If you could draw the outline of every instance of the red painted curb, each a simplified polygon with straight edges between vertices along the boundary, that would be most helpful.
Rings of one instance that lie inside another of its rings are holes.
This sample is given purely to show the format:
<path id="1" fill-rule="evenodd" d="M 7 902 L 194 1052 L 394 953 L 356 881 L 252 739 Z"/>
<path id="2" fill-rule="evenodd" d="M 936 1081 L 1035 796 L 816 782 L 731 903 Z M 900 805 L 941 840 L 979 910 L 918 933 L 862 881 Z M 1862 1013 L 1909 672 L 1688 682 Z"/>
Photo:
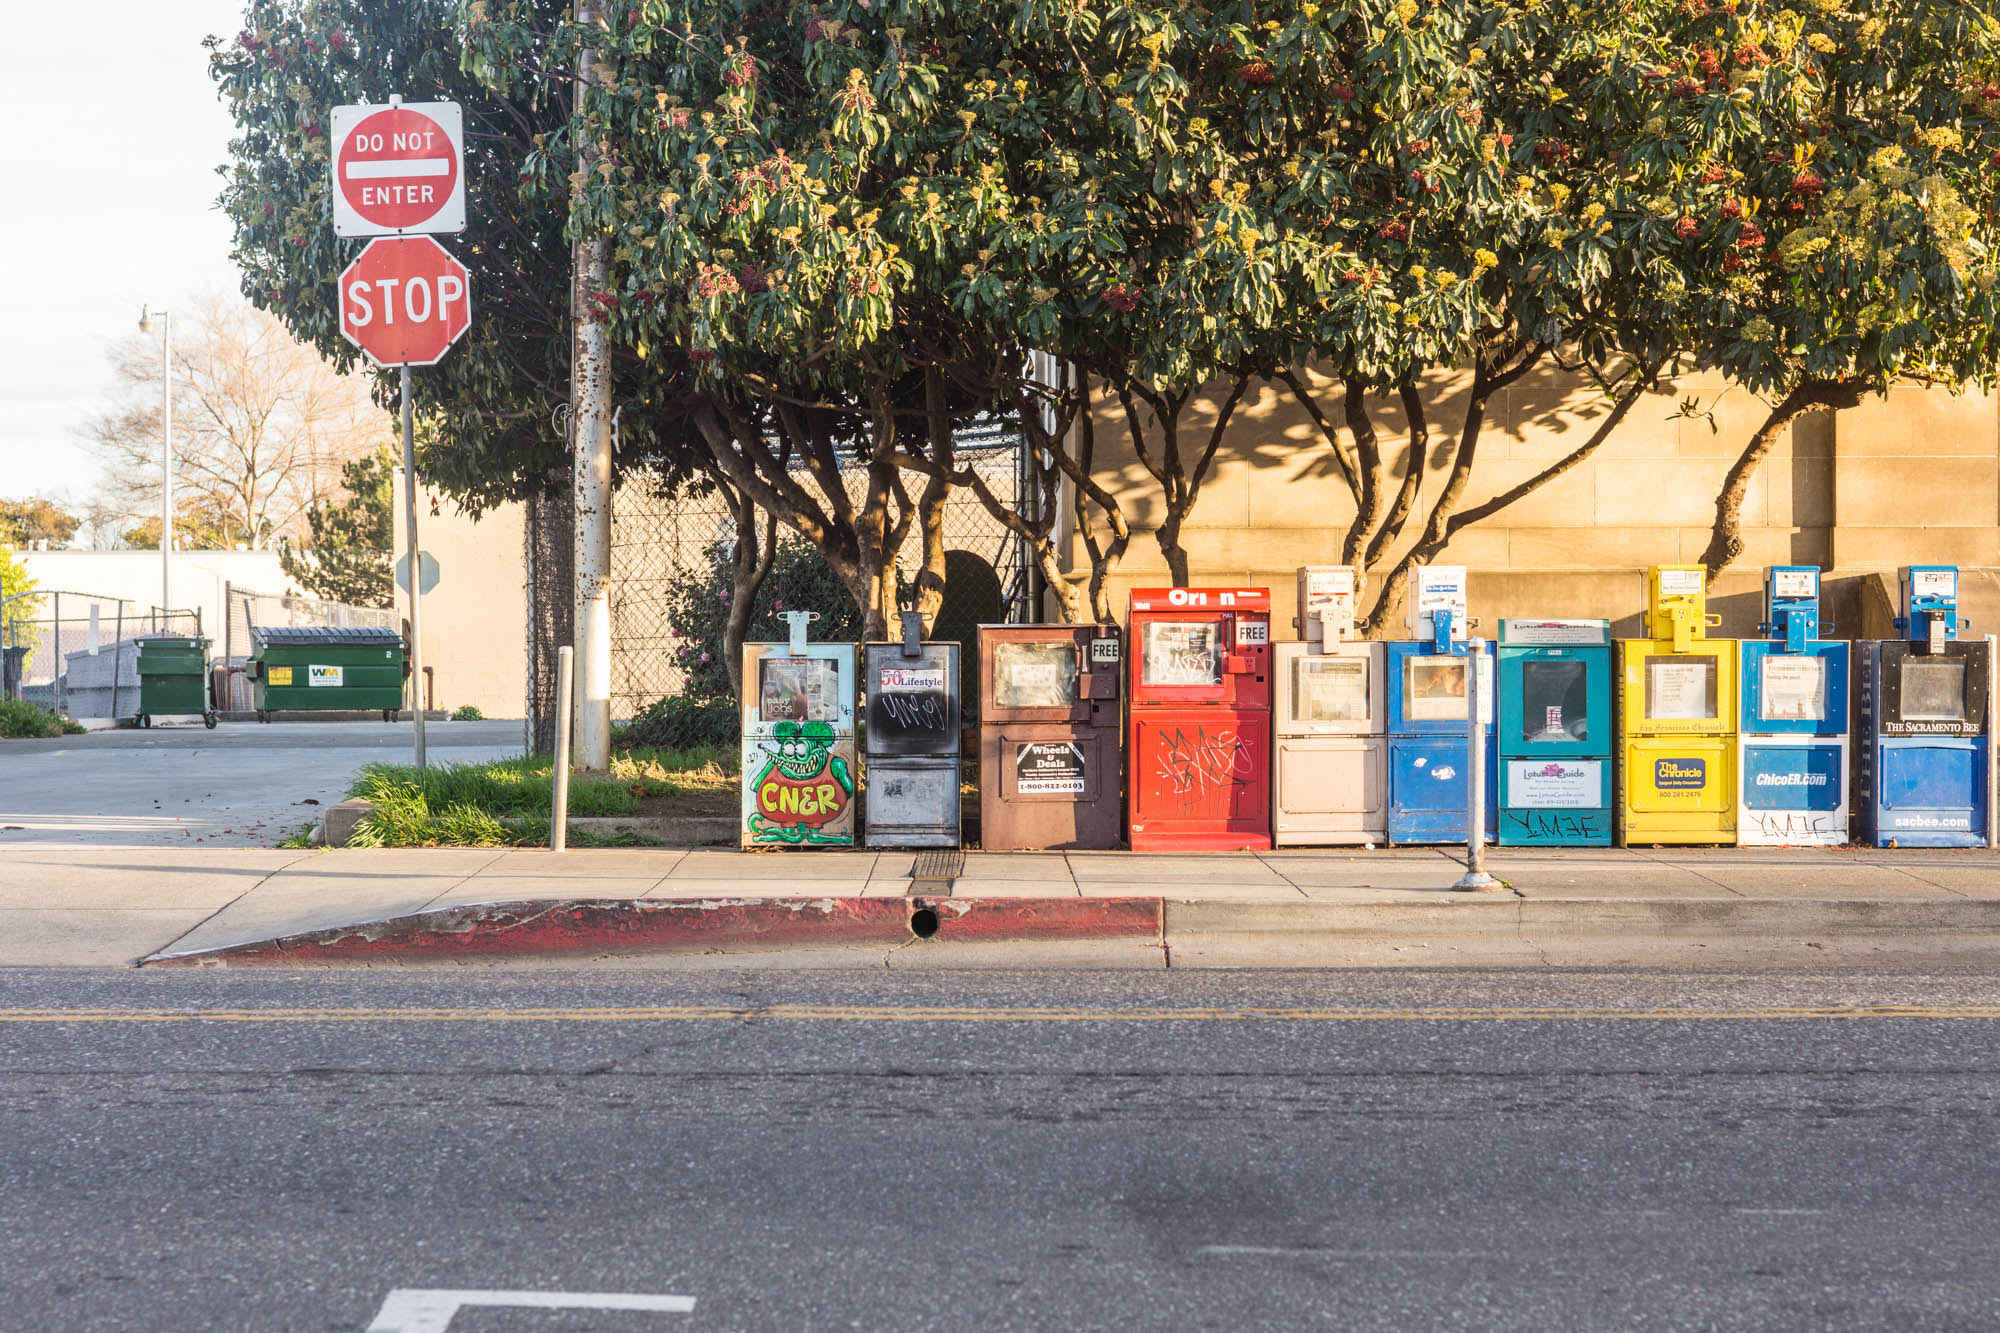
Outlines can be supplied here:
<path id="1" fill-rule="evenodd" d="M 619 953 L 731 952 L 744 949 L 904 944 L 933 922 L 920 914 L 935 913 L 934 942 L 997 942 L 1064 939 L 1159 940 L 1163 926 L 1160 898 L 1077 899 L 942 899 L 826 897 L 789 899 L 579 900 L 524 902 L 462 906 L 212 949 L 146 958 L 143 966 L 302 966 L 397 960 Z"/>

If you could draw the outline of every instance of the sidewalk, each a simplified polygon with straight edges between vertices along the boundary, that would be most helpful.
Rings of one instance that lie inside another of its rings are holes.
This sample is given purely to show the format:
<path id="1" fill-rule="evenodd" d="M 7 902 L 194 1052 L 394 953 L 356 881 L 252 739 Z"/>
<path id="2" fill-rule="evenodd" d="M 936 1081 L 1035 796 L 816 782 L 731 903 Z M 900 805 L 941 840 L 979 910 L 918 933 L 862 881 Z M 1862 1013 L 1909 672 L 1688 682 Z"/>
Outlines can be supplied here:
<path id="1" fill-rule="evenodd" d="M 841 852 L 746 854 L 729 851 L 428 849 L 280 850 L 24 848 L 0 852 L 0 965 L 341 964 L 602 959 L 741 963 L 752 953 L 842 965 L 1369 966 L 1454 965 L 1719 965 L 1846 962 L 2000 962 L 2000 858 L 1990 851 L 1493 849 L 1488 865 L 1509 887 L 1489 895 L 1450 892 L 1462 869 L 1448 848 L 1160 856 L 1125 853 L 975 853 Z"/>

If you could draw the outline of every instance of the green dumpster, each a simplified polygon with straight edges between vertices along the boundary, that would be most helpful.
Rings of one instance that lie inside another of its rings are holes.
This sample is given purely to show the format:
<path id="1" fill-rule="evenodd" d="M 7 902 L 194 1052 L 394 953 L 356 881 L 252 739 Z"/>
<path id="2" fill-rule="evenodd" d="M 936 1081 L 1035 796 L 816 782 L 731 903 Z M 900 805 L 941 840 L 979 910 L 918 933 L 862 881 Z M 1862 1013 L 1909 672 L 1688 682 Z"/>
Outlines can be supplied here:
<path id="1" fill-rule="evenodd" d="M 402 703 L 408 667 L 404 640 L 396 631 L 384 628 L 338 627 L 252 627 L 252 651 L 245 671 L 253 686 L 253 703 L 260 721 L 269 721 L 271 713 L 283 711 L 380 710 L 385 720 L 393 720 Z"/>
<path id="2" fill-rule="evenodd" d="M 208 638 L 181 636 L 160 636 L 135 639 L 140 690 L 136 722 L 150 728 L 155 717 L 177 715 L 200 715 L 208 728 L 216 725 L 216 713 L 209 707 L 206 688 Z"/>

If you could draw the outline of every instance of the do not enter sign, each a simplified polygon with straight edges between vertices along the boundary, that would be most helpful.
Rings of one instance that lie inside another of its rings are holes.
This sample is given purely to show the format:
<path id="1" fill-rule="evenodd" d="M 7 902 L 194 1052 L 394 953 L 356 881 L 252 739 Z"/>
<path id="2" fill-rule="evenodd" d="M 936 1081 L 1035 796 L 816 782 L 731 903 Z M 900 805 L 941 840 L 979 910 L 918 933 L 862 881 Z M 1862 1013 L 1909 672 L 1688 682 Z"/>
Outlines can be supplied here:
<path id="1" fill-rule="evenodd" d="M 470 320 L 469 274 L 462 264 L 428 236 L 377 239 L 369 244 L 338 280 L 342 333 L 380 366 L 433 365 L 466 330 Z"/>
<path id="2" fill-rule="evenodd" d="M 462 109 L 452 102 L 398 103 L 390 105 L 355 105 L 334 107 L 332 115 L 334 228 L 337 236 L 352 237 L 418 232 L 443 233 L 465 230 Z"/>

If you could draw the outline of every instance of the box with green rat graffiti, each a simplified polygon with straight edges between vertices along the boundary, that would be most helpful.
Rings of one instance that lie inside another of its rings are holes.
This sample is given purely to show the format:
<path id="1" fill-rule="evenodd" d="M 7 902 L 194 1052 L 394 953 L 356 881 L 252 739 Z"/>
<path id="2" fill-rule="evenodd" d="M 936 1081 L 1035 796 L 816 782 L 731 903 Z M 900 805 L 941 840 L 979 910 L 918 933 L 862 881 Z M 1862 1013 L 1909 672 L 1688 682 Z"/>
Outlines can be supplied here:
<path id="1" fill-rule="evenodd" d="M 743 847 L 851 847 L 856 841 L 855 645 L 849 644 L 810 644 L 804 641 L 807 613 L 786 613 L 794 618 L 790 643 L 744 645 L 742 719 Z"/>

